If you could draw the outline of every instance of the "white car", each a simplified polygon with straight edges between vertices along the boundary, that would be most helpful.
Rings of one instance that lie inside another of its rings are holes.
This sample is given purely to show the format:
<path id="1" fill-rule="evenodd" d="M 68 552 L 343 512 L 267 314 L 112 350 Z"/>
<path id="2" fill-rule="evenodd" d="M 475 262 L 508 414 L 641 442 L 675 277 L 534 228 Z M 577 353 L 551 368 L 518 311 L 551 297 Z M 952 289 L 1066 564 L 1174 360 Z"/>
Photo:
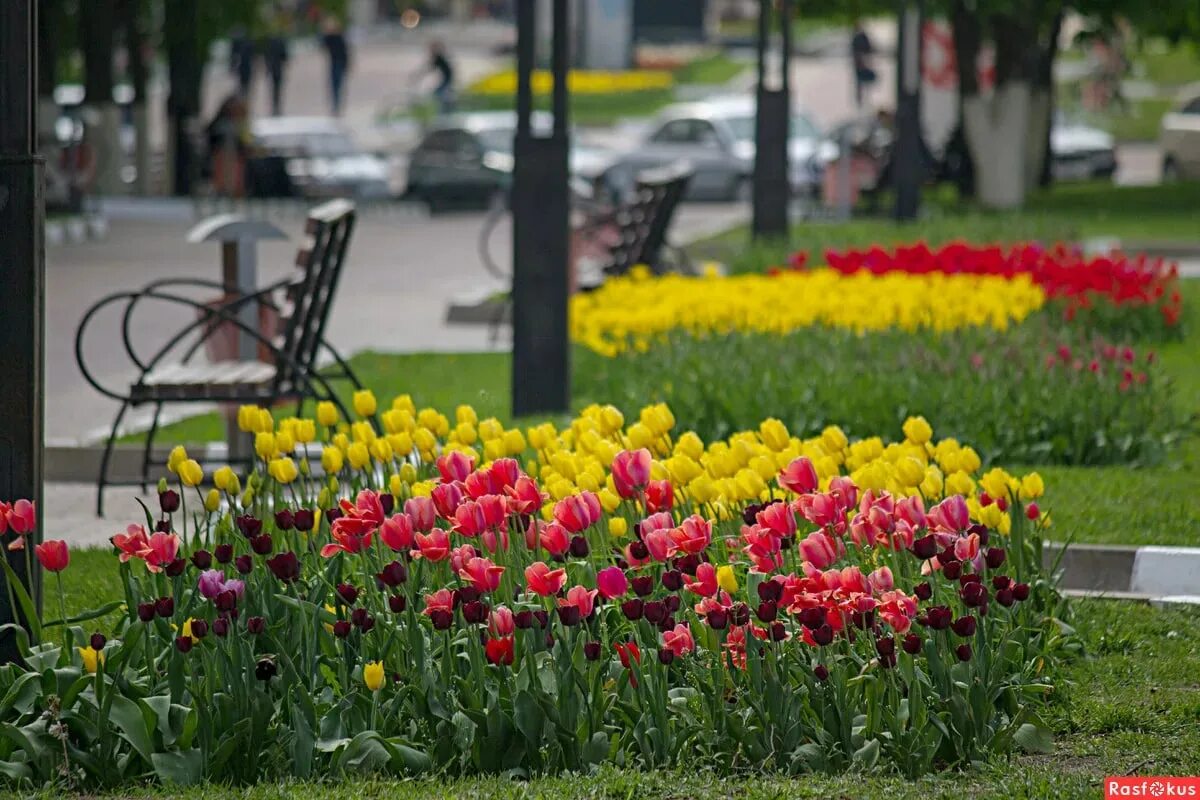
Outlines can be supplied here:
<path id="1" fill-rule="evenodd" d="M 1053 178 L 1057 181 L 1082 180 L 1096 178 L 1111 178 L 1116 171 L 1115 142 L 1114 137 L 1106 131 L 1057 115 L 1050 133 Z"/>
<path id="2" fill-rule="evenodd" d="M 607 182 L 615 186 L 631 186 L 637 172 L 682 161 L 688 162 L 694 171 L 688 190 L 689 199 L 744 199 L 750 197 L 755 151 L 755 127 L 756 105 L 753 97 L 738 96 L 671 105 L 656 117 L 644 139 L 634 148 L 623 154 L 608 171 Z M 824 166 L 837 158 L 837 148 L 803 112 L 793 110 L 789 142 L 789 172 L 793 194 L 812 195 L 819 189 Z"/>
<path id="3" fill-rule="evenodd" d="M 1194 97 L 1182 105 L 1175 111 L 1164 115 L 1162 122 L 1161 143 L 1163 155 L 1163 181 L 1200 178 L 1200 97 Z"/>
<path id="4" fill-rule="evenodd" d="M 391 169 L 386 159 L 358 147 L 349 132 L 335 119 L 324 117 L 268 117 L 254 120 L 251 127 L 253 150 L 247 165 L 252 193 L 268 195 L 293 194 L 308 198 L 343 197 L 358 199 L 384 199 L 393 195 Z"/>

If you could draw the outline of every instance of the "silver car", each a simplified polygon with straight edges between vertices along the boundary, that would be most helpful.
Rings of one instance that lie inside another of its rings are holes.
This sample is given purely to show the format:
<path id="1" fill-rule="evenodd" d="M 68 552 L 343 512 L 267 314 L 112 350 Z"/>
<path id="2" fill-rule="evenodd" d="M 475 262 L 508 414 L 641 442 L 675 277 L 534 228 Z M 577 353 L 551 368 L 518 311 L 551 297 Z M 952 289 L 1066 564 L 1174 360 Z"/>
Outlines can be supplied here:
<path id="1" fill-rule="evenodd" d="M 1200 97 L 1194 97 L 1181 105 L 1176 111 L 1166 114 L 1162 119 L 1161 142 L 1163 157 L 1162 173 L 1164 181 L 1200 178 Z"/>
<path id="2" fill-rule="evenodd" d="M 688 194 L 689 199 L 744 199 L 749 197 L 755 153 L 755 101 L 749 97 L 734 97 L 671 105 L 657 116 L 642 141 L 623 155 L 609 170 L 608 184 L 630 187 L 638 171 L 682 161 L 688 162 L 694 171 Z M 836 145 L 825 138 L 807 115 L 795 110 L 792 115 L 789 143 L 790 182 L 795 195 L 812 195 L 819 189 L 824 166 L 837 157 Z"/>
<path id="3" fill-rule="evenodd" d="M 335 119 L 322 117 L 270 117 L 257 119 L 252 123 L 253 154 L 248 160 L 248 172 L 257 178 L 251 184 L 262 188 L 261 194 L 293 194 L 307 198 L 344 197 L 359 199 L 384 199 L 393 195 L 391 169 L 386 159 L 359 148 L 347 130 Z"/>

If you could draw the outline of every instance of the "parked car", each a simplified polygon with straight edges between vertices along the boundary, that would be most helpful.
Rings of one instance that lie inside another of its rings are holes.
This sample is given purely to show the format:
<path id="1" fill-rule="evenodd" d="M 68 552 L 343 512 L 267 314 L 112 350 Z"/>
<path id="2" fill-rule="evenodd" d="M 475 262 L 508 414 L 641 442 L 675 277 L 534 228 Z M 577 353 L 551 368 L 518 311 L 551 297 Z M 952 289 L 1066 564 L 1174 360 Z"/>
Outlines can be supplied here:
<path id="1" fill-rule="evenodd" d="M 1058 181 L 1098 178 L 1110 179 L 1116 171 L 1115 139 L 1112 135 L 1100 129 L 1066 117 L 1057 113 L 1052 126 L 1050 136 L 1053 178 Z"/>
<path id="2" fill-rule="evenodd" d="M 1161 125 L 1161 145 L 1163 153 L 1162 176 L 1164 181 L 1200 178 L 1200 95 L 1181 105 L 1177 110 L 1164 115 Z"/>
<path id="3" fill-rule="evenodd" d="M 411 198 L 423 201 L 436 209 L 454 203 L 487 204 L 510 189 L 513 164 L 513 142 L 516 130 L 516 112 L 497 111 L 450 114 L 435 121 L 409 157 L 406 194 Z M 573 144 L 569 156 L 569 168 L 573 177 L 589 183 L 598 180 L 612 161 L 612 154 L 604 149 Z M 552 126 L 552 117 L 546 112 L 535 112 L 530 119 L 535 133 L 547 134 Z"/>
<path id="4" fill-rule="evenodd" d="M 388 160 L 359 148 L 347 130 L 335 119 L 322 117 L 271 117 L 256 119 L 251 126 L 252 144 L 246 167 L 248 192 L 256 196 L 297 196 L 307 198 L 347 197 L 357 199 L 382 199 L 394 195 Z"/>
<path id="5" fill-rule="evenodd" d="M 638 171 L 686 160 L 695 172 L 687 194 L 689 199 L 737 199 L 749 197 L 755 152 L 755 101 L 749 97 L 730 97 L 671 105 L 657 116 L 641 143 L 623 155 L 609 170 L 611 184 L 629 187 Z M 837 146 L 825 137 L 805 113 L 793 111 L 789 142 L 790 181 L 795 195 L 812 195 L 819 189 L 825 164 L 837 158 Z"/>

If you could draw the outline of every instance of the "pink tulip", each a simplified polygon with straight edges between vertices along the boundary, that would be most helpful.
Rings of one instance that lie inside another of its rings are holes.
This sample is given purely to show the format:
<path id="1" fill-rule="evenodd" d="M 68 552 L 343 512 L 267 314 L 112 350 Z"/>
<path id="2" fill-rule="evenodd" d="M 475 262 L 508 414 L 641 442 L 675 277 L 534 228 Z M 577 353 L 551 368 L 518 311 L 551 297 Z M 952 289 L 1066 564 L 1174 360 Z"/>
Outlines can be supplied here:
<path id="1" fill-rule="evenodd" d="M 498 566 L 489 559 L 476 557 L 468 560 L 460 569 L 458 573 L 461 578 L 471 583 L 474 588 L 481 592 L 494 592 L 499 586 L 500 579 L 506 568 Z"/>
<path id="2" fill-rule="evenodd" d="M 675 527 L 675 521 L 669 512 L 660 512 L 651 515 L 644 519 L 639 525 L 639 530 L 643 538 L 652 531 L 663 529 L 671 529 Z"/>
<path id="3" fill-rule="evenodd" d="M 570 541 L 570 535 L 564 526 L 556 522 L 552 522 L 545 525 L 540 534 L 539 541 L 542 547 L 552 555 L 562 555 L 567 551 Z"/>
<path id="4" fill-rule="evenodd" d="M 173 533 L 155 532 L 148 538 L 146 551 L 143 557 L 149 571 L 156 573 L 176 559 L 181 542 L 180 536 Z"/>
<path id="5" fill-rule="evenodd" d="M 524 570 L 528 590 L 540 596 L 546 597 L 555 595 L 562 589 L 566 579 L 566 573 L 564 569 L 551 570 L 544 562 L 535 562 Z"/>
<path id="6" fill-rule="evenodd" d="M 810 534 L 798 543 L 804 559 L 820 570 L 826 569 L 836 561 L 840 552 L 844 551 L 844 547 L 841 542 L 820 531 L 816 531 Z"/>
<path id="7" fill-rule="evenodd" d="M 602 511 L 598 496 L 590 491 L 583 491 L 576 495 L 569 496 L 559 501 L 554 508 L 554 519 L 571 533 L 579 533 L 599 521 Z"/>
<path id="8" fill-rule="evenodd" d="M 652 457 L 649 449 L 643 448 L 635 451 L 623 450 L 615 456 L 612 465 L 612 475 L 617 493 L 622 497 L 627 499 L 635 497 L 640 489 L 644 488 L 649 481 Z"/>
<path id="9" fill-rule="evenodd" d="M 787 537 L 795 535 L 797 528 L 795 514 L 790 505 L 786 503 L 778 502 L 767 505 L 756 515 L 756 519 L 759 524 L 769 528 L 780 537 Z"/>
<path id="10" fill-rule="evenodd" d="M 673 651 L 676 657 L 681 657 L 695 650 L 695 643 L 689 626 L 685 624 L 677 624 L 674 629 L 663 632 L 662 636 L 664 648 Z"/>
<path id="11" fill-rule="evenodd" d="M 511 458 L 501 458 L 492 462 L 488 469 L 493 483 L 496 487 L 496 493 L 503 493 L 509 488 L 513 487 L 523 475 L 518 462 Z"/>
<path id="12" fill-rule="evenodd" d="M 701 596 L 708 597 L 717 594 L 719 587 L 717 580 L 715 567 L 711 563 L 703 562 L 697 566 L 696 573 L 685 585 L 688 590 Z"/>
<path id="13" fill-rule="evenodd" d="M 494 477 L 490 471 L 481 469 L 471 473 L 463 480 L 464 488 L 470 498 L 477 499 L 483 495 L 494 494 L 503 489 L 497 487 Z"/>
<path id="14" fill-rule="evenodd" d="M 460 546 L 452 548 L 449 553 L 449 558 L 452 572 L 459 573 L 467 562 L 476 557 L 478 553 L 472 544 L 464 544 Z"/>
<path id="15" fill-rule="evenodd" d="M 582 586 L 578 585 L 568 590 L 565 598 L 558 598 L 558 605 L 562 607 L 574 606 L 579 609 L 580 619 L 586 619 L 590 617 L 594 608 L 595 599 L 598 594 L 597 590 L 589 590 Z"/>
<path id="16" fill-rule="evenodd" d="M 499 606 L 492 610 L 489 623 L 489 631 L 493 637 L 501 637 L 513 635 L 515 628 L 515 621 L 513 612 L 508 608 L 504 606 Z"/>
<path id="17" fill-rule="evenodd" d="M 845 476 L 836 476 L 830 480 L 829 487 L 829 494 L 835 498 L 843 509 L 849 509 L 854 508 L 857 504 L 858 488 L 850 478 Z"/>
<path id="18" fill-rule="evenodd" d="M 897 502 L 895 513 L 897 518 L 909 524 L 914 530 L 925 526 L 926 522 L 924 507 L 921 497 L 917 495 L 912 495 Z"/>
<path id="19" fill-rule="evenodd" d="M 867 577 L 867 581 L 870 586 L 873 593 L 880 594 L 884 592 L 891 591 L 894 587 L 894 581 L 892 572 L 887 566 L 883 566 L 870 573 Z"/>
<path id="20" fill-rule="evenodd" d="M 956 533 L 966 530 L 969 525 L 969 511 L 963 497 L 959 495 L 952 495 L 931 509 L 926 516 L 929 527 L 934 531 Z"/>
<path id="21" fill-rule="evenodd" d="M 26 499 L 17 499 L 5 515 L 8 527 L 16 534 L 23 536 L 33 531 L 36 525 L 36 511 L 34 503 Z"/>
<path id="22" fill-rule="evenodd" d="M 388 547 L 395 551 L 406 551 L 412 548 L 414 540 L 414 527 L 412 519 L 405 513 L 400 513 L 385 520 L 380 529 L 380 538 Z"/>
<path id="23" fill-rule="evenodd" d="M 433 529 L 436 524 L 437 509 L 431 497 L 413 497 L 405 501 L 404 512 L 411 520 L 414 531 L 427 532 Z"/>
<path id="24" fill-rule="evenodd" d="M 444 454 L 437 459 L 436 466 L 441 476 L 443 483 L 447 484 L 459 481 L 464 481 L 474 468 L 474 459 L 461 451 L 456 450 Z"/>
<path id="25" fill-rule="evenodd" d="M 778 475 L 777 480 L 780 486 L 798 494 L 806 494 L 815 491 L 820 483 L 814 465 L 809 458 L 802 456 L 790 462 Z"/>
<path id="26" fill-rule="evenodd" d="M 69 564 L 70 556 L 67 544 L 64 540 L 47 540 L 35 546 L 34 551 L 37 558 L 43 568 L 48 571 L 57 573 L 66 569 Z"/>
<path id="27" fill-rule="evenodd" d="M 411 553 L 414 558 L 422 558 L 435 562 L 441 561 L 447 558 L 449 554 L 449 537 L 448 532 L 439 528 L 434 528 L 427 534 L 419 533 L 415 535 L 416 550 Z"/>
<path id="28" fill-rule="evenodd" d="M 657 529 L 643 536 L 643 541 L 653 559 L 660 562 L 664 562 L 675 553 L 676 547 L 672 535 L 672 531 L 665 529 Z"/>
<path id="29" fill-rule="evenodd" d="M 438 515 L 447 520 L 454 518 L 454 512 L 466 498 L 466 493 L 461 483 L 440 483 L 431 490 L 431 497 Z"/>
<path id="30" fill-rule="evenodd" d="M 504 491 L 509 500 L 509 509 L 511 513 L 520 514 L 531 514 L 541 508 L 547 498 L 539 489 L 537 484 L 533 479 L 526 476 L 521 476 L 510 486 L 506 487 Z"/>
<path id="31" fill-rule="evenodd" d="M 681 522 L 680 526 L 671 531 L 671 537 L 678 549 L 690 554 L 697 555 L 703 552 L 711 542 L 712 536 L 712 527 L 711 522 L 698 515 L 694 514 Z"/>
<path id="32" fill-rule="evenodd" d="M 436 611 L 444 611 L 452 614 L 454 607 L 454 593 L 449 589 L 443 588 L 429 595 L 425 595 L 425 608 L 422 613 L 427 615 L 431 615 Z"/>
<path id="33" fill-rule="evenodd" d="M 475 500 L 465 500 L 455 511 L 452 529 L 463 536 L 476 537 L 487 528 L 487 524 L 483 509 Z"/>
<path id="34" fill-rule="evenodd" d="M 120 551 L 119 559 L 121 563 L 126 563 L 132 557 L 144 558 L 149 549 L 148 537 L 144 527 L 137 524 L 130 524 L 127 528 L 125 533 L 118 533 L 111 537 L 110 541 L 114 547 Z"/>
<path id="35" fill-rule="evenodd" d="M 600 571 L 597 575 L 597 587 L 601 595 L 607 599 L 623 596 L 628 592 L 629 584 L 624 571 L 614 565 Z"/>
<path id="36" fill-rule="evenodd" d="M 654 513 L 670 510 L 673 506 L 674 502 L 673 486 L 669 480 L 652 480 L 647 484 L 645 495 L 647 510 Z"/>

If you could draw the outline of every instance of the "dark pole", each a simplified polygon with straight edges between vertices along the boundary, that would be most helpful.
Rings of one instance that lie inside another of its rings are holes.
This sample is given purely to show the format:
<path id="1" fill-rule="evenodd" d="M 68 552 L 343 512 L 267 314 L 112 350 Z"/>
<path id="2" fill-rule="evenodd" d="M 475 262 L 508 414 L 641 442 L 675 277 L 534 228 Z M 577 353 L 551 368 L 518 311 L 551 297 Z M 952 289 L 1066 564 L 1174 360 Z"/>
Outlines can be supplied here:
<path id="1" fill-rule="evenodd" d="M 894 155 L 895 201 L 894 215 L 897 220 L 908 221 L 916 219 L 919 210 L 921 186 L 925 171 L 921 142 L 920 101 L 921 73 L 921 32 L 923 20 L 923 0 L 900 0 L 898 19 L 899 31 L 897 54 L 897 75 L 896 138 Z"/>
<path id="2" fill-rule="evenodd" d="M 790 0 L 761 0 L 758 33 L 758 71 L 756 127 L 755 136 L 756 145 L 753 178 L 752 234 L 754 238 L 786 239 L 788 232 L 788 215 L 790 196 L 788 149 L 790 106 L 788 71 L 790 66 Z M 776 19 L 781 27 L 782 46 L 778 56 L 779 76 L 768 69 L 772 35 L 771 26 Z M 771 8 L 778 5 L 778 15 Z"/>
<path id="3" fill-rule="evenodd" d="M 532 107 L 531 76 L 534 67 L 536 29 L 535 0 L 517 1 L 517 112 L 512 193 L 513 235 L 513 330 L 512 407 L 514 416 L 568 411 L 570 373 L 567 316 L 570 281 L 568 161 L 569 144 L 568 93 L 568 0 L 552 0 L 553 22 L 551 65 L 554 86 L 552 95 L 553 125 L 550 133 L 533 131 L 530 118 Z"/>
<path id="4" fill-rule="evenodd" d="M 0 500 L 32 499 L 40 516 L 35 534 L 27 537 L 27 547 L 33 547 L 39 535 L 42 500 L 43 407 L 44 220 L 43 161 L 37 154 L 37 45 L 36 0 L 3 0 L 0 4 L 0 287 L 0 376 L 0 420 Z M 40 607 L 39 574 L 26 574 L 24 554 L 4 549 L 5 555 Z M 0 664 L 19 657 L 13 635 L 0 634 Z M 18 620 L 17 609 L 8 608 L 8 592 L 0 593 L 0 624 Z"/>

